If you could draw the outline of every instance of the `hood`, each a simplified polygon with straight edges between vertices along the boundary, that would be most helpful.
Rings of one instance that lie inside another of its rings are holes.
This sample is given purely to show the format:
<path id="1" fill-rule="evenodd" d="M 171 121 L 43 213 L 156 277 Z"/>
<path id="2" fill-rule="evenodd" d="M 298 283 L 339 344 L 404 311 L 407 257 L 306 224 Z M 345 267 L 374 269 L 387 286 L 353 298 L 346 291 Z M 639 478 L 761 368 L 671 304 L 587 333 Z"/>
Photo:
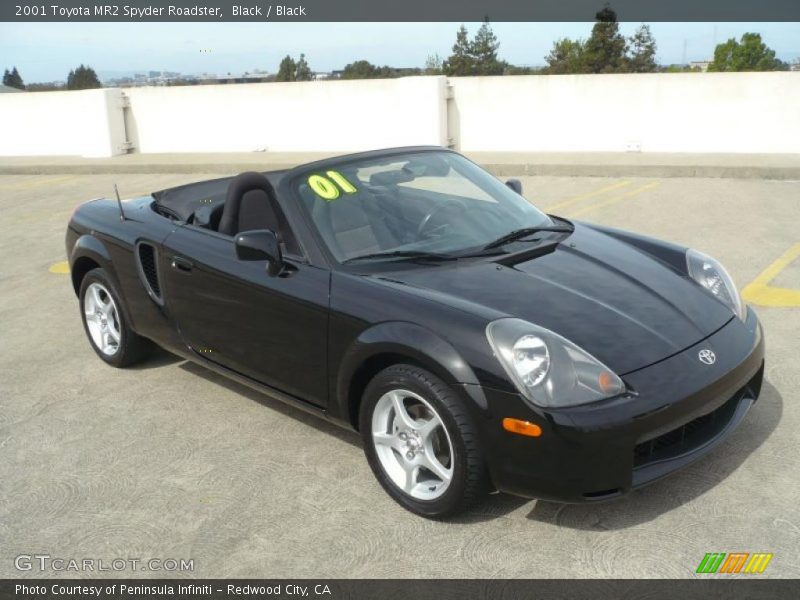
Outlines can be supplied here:
<path id="1" fill-rule="evenodd" d="M 631 246 L 590 228 L 576 224 L 575 232 L 548 254 L 507 266 L 486 262 L 468 262 L 395 272 L 386 278 L 412 287 L 423 296 L 429 290 L 440 302 L 450 296 L 456 304 L 464 300 L 506 315 L 521 318 L 549 329 L 579 345 L 619 374 L 623 375 L 662 360 L 695 344 L 721 327 L 732 318 L 732 312 L 690 279 L 667 265 Z"/>

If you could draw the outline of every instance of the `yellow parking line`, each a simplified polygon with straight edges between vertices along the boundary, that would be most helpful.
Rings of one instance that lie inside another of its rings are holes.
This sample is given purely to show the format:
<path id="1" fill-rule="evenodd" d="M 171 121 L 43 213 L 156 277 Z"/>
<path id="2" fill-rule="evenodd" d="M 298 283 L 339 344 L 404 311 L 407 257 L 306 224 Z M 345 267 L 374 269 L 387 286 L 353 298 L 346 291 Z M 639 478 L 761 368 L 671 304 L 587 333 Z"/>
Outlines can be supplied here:
<path id="1" fill-rule="evenodd" d="M 653 182 L 616 197 L 582 208 L 575 212 L 569 213 L 570 218 L 571 217 L 579 216 L 597 209 L 614 204 L 637 195 L 643 192 L 654 188 L 660 185 L 660 182 Z"/>
<path id="2" fill-rule="evenodd" d="M 50 273 L 59 274 L 67 274 L 70 272 L 69 265 L 67 261 L 63 261 L 52 264 L 48 269 Z"/>
<path id="3" fill-rule="evenodd" d="M 44 180 L 40 179 L 9 184 L 0 185 L 0 189 L 6 190 L 23 189 L 38 187 L 44 185 L 58 184 L 77 178 L 77 175 L 65 175 L 67 176 L 58 177 Z"/>
<path id="4" fill-rule="evenodd" d="M 769 283 L 787 266 L 800 256 L 800 242 L 791 247 L 772 263 L 754 280 L 743 289 L 742 296 L 745 301 L 763 306 L 780 307 L 800 307 L 800 290 L 783 288 L 770 286 Z"/>
<path id="5" fill-rule="evenodd" d="M 555 205 L 544 207 L 550 214 L 554 211 L 576 203 L 605 193 L 631 184 L 631 181 L 623 181 L 602 188 L 597 190 L 576 196 L 555 204 Z"/>

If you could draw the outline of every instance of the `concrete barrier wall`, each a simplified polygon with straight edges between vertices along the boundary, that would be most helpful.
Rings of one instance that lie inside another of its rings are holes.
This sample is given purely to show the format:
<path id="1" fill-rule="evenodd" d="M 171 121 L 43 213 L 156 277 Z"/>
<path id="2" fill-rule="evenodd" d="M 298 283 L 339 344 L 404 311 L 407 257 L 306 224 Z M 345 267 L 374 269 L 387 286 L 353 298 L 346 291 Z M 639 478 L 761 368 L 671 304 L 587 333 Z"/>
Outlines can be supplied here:
<path id="1" fill-rule="evenodd" d="M 392 80 L 326 81 L 299 83 L 278 83 L 125 89 L 131 104 L 128 122 L 129 138 L 138 151 L 145 153 L 185 152 L 312 151 L 356 151 L 392 146 L 446 143 L 446 81 L 444 77 L 411 77 Z"/>
<path id="2" fill-rule="evenodd" d="M 627 151 L 701 153 L 800 153 L 800 72 L 738 73 L 474 77 L 466 78 L 414 77 L 391 80 L 335 81 L 118 89 L 65 92 L 0 94 L 0 155 L 64 155 L 109 156 L 123 152 L 126 138 L 141 153 L 244 152 L 256 151 L 343 152 L 415 144 L 453 145 L 462 151 L 555 152 Z M 129 107 L 123 110 L 122 93 L 128 97 Z"/>
<path id="3" fill-rule="evenodd" d="M 800 73 L 792 72 L 764 73 L 707 73 L 486 77 L 450 78 L 453 89 L 451 124 L 459 129 L 450 132 L 458 141 L 458 149 L 465 151 L 513 151 L 542 152 L 597 151 L 620 152 L 626 151 L 702 153 L 800 153 Z"/>
<path id="4" fill-rule="evenodd" d="M 125 134 L 122 107 L 122 94 L 120 90 L 107 89 L 65 92 L 13 93 L 0 94 L 0 156 L 58 155 L 79 155 L 91 157 L 110 156 L 124 152 Z"/>

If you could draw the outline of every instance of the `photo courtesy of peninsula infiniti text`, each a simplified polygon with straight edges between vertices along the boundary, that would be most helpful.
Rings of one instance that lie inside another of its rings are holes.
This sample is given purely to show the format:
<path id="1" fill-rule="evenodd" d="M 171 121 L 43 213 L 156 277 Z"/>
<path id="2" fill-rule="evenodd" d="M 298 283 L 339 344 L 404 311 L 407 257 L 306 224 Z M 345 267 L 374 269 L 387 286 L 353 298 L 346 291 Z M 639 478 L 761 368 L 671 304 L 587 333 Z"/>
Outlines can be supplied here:
<path id="1" fill-rule="evenodd" d="M 762 327 L 721 263 L 700 252 L 637 234 L 545 214 L 523 198 L 519 180 L 502 182 L 458 153 L 438 147 L 413 147 L 373 151 L 327 159 L 280 171 L 253 172 L 171 188 L 140 197 L 90 200 L 75 208 L 65 236 L 71 276 L 87 338 L 97 355 L 110 366 L 125 367 L 145 359 L 155 345 L 276 398 L 360 433 L 369 466 L 385 491 L 404 508 L 426 517 L 445 518 L 465 510 L 493 491 L 569 503 L 609 500 L 668 475 L 707 454 L 736 429 L 758 397 L 765 367 Z"/>

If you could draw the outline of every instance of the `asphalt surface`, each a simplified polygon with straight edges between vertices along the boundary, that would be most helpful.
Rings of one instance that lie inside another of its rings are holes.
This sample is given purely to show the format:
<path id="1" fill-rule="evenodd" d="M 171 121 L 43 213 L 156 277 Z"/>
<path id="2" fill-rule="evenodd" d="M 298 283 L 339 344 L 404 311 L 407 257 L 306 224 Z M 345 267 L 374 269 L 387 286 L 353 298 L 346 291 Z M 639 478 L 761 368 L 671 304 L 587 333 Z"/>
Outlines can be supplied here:
<path id="1" fill-rule="evenodd" d="M 706 552 L 769 552 L 775 555 L 762 577 L 800 577 L 800 528 L 800 433 L 800 258 L 796 258 L 800 234 L 800 181 L 682 179 L 524 178 L 526 195 L 541 207 L 560 214 L 642 232 L 698 248 L 722 260 L 740 286 L 755 301 L 766 330 L 768 359 L 763 395 L 734 435 L 707 457 L 683 471 L 617 501 L 592 505 L 562 505 L 496 495 L 457 522 L 430 522 L 407 513 L 385 495 L 366 466 L 359 438 L 164 353 L 133 370 L 116 370 L 103 364 L 92 352 L 82 330 L 77 302 L 63 268 L 65 225 L 74 206 L 83 199 L 110 194 L 114 180 L 126 196 L 213 176 L 209 175 L 0 175 L 1 237 L 0 308 L 0 577 L 65 575 L 64 571 L 17 571 L 13 560 L 20 555 L 42 554 L 67 559 L 193 559 L 193 572 L 125 570 L 103 575 L 227 577 L 691 577 Z M 67 572 L 71 576 L 92 576 L 93 572 Z"/>

